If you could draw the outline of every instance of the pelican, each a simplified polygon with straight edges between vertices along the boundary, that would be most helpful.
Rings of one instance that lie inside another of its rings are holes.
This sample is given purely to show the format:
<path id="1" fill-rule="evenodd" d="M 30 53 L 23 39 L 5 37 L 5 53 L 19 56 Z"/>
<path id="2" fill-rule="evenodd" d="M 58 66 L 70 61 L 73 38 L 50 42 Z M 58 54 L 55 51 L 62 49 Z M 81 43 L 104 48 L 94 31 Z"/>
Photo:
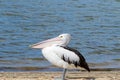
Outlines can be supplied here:
<path id="1" fill-rule="evenodd" d="M 80 67 L 86 69 L 89 73 L 90 71 L 89 67 L 85 59 L 80 52 L 75 49 L 71 48 L 67 46 L 71 39 L 71 35 L 67 33 L 64 34 L 62 34 L 54 38 L 43 41 L 40 42 L 35 44 L 31 45 L 32 48 L 35 48 L 42 49 L 42 53 L 45 58 L 54 65 L 59 67 L 63 68 L 63 71 L 62 80 L 65 80 L 65 76 L 67 68 L 68 69 L 72 67 L 70 66 L 74 66 L 74 68 Z"/>

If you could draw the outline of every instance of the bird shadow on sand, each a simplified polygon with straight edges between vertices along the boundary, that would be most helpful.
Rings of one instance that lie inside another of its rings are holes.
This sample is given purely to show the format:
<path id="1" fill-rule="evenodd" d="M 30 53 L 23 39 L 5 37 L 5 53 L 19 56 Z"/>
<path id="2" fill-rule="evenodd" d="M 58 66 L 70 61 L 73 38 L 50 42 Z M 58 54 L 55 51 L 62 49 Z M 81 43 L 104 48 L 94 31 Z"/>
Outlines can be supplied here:
<path id="1" fill-rule="evenodd" d="M 66 79 L 64 80 L 95 80 L 95 78 L 93 77 L 66 77 Z M 61 80 L 61 78 L 60 77 L 56 77 L 56 78 L 53 79 L 55 80 Z"/>
<path id="2" fill-rule="evenodd" d="M 65 80 L 95 80 L 95 78 L 93 77 L 67 77 L 67 79 Z"/>

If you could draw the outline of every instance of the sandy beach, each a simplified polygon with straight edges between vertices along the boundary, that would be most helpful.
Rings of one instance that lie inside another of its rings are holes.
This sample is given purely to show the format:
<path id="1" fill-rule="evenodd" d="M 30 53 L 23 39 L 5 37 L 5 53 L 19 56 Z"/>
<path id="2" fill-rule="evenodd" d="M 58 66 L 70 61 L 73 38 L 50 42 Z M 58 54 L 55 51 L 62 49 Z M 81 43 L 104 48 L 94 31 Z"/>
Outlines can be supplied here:
<path id="1" fill-rule="evenodd" d="M 56 80 L 54 79 L 58 77 L 59 79 L 60 77 L 62 72 L 0 72 L 0 80 Z M 81 71 L 69 71 L 66 75 L 66 80 L 120 80 L 120 71 L 91 71 L 90 73 L 85 71 L 79 72 Z"/>

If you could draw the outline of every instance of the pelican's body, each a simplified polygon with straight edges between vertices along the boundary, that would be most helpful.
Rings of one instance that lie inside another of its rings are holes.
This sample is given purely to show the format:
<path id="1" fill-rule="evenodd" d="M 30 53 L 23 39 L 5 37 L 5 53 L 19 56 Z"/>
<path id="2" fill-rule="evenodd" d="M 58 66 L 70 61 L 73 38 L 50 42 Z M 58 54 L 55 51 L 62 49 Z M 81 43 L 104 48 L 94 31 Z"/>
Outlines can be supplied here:
<path id="1" fill-rule="evenodd" d="M 42 49 L 42 53 L 45 58 L 54 65 L 55 65 L 57 66 L 65 69 L 64 72 L 62 79 L 63 80 L 64 80 L 65 75 L 66 71 L 66 69 L 70 68 L 71 66 L 78 67 L 78 66 L 84 68 L 88 71 L 90 71 L 90 70 L 83 56 L 76 50 L 72 48 L 68 47 L 67 46 L 71 38 L 70 34 L 62 34 L 58 36 L 58 37 L 44 41 L 41 42 L 33 45 L 32 44 L 32 48 L 40 48 Z"/>
<path id="2" fill-rule="evenodd" d="M 58 46 L 54 46 L 56 45 L 53 46 L 44 48 L 45 49 L 42 49 L 43 56 L 50 62 L 54 65 L 55 65 L 62 68 L 67 68 L 68 67 L 68 63 L 62 60 L 62 55 L 58 53 L 57 54 L 57 50 L 62 49 Z M 49 55 L 49 53 L 50 53 L 50 54 Z"/>

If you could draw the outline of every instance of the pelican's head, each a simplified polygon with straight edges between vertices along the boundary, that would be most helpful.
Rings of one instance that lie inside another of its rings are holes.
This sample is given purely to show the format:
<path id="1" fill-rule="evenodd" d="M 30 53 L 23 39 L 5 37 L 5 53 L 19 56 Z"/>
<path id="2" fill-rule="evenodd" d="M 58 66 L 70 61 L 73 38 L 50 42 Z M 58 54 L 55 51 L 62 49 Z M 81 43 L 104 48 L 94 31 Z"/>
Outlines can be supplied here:
<path id="1" fill-rule="evenodd" d="M 66 34 L 62 34 L 54 38 L 43 41 L 40 42 L 32 45 L 29 47 L 36 48 L 43 48 L 48 47 L 53 45 L 66 46 L 69 42 L 71 38 L 71 35 L 67 33 Z"/>

